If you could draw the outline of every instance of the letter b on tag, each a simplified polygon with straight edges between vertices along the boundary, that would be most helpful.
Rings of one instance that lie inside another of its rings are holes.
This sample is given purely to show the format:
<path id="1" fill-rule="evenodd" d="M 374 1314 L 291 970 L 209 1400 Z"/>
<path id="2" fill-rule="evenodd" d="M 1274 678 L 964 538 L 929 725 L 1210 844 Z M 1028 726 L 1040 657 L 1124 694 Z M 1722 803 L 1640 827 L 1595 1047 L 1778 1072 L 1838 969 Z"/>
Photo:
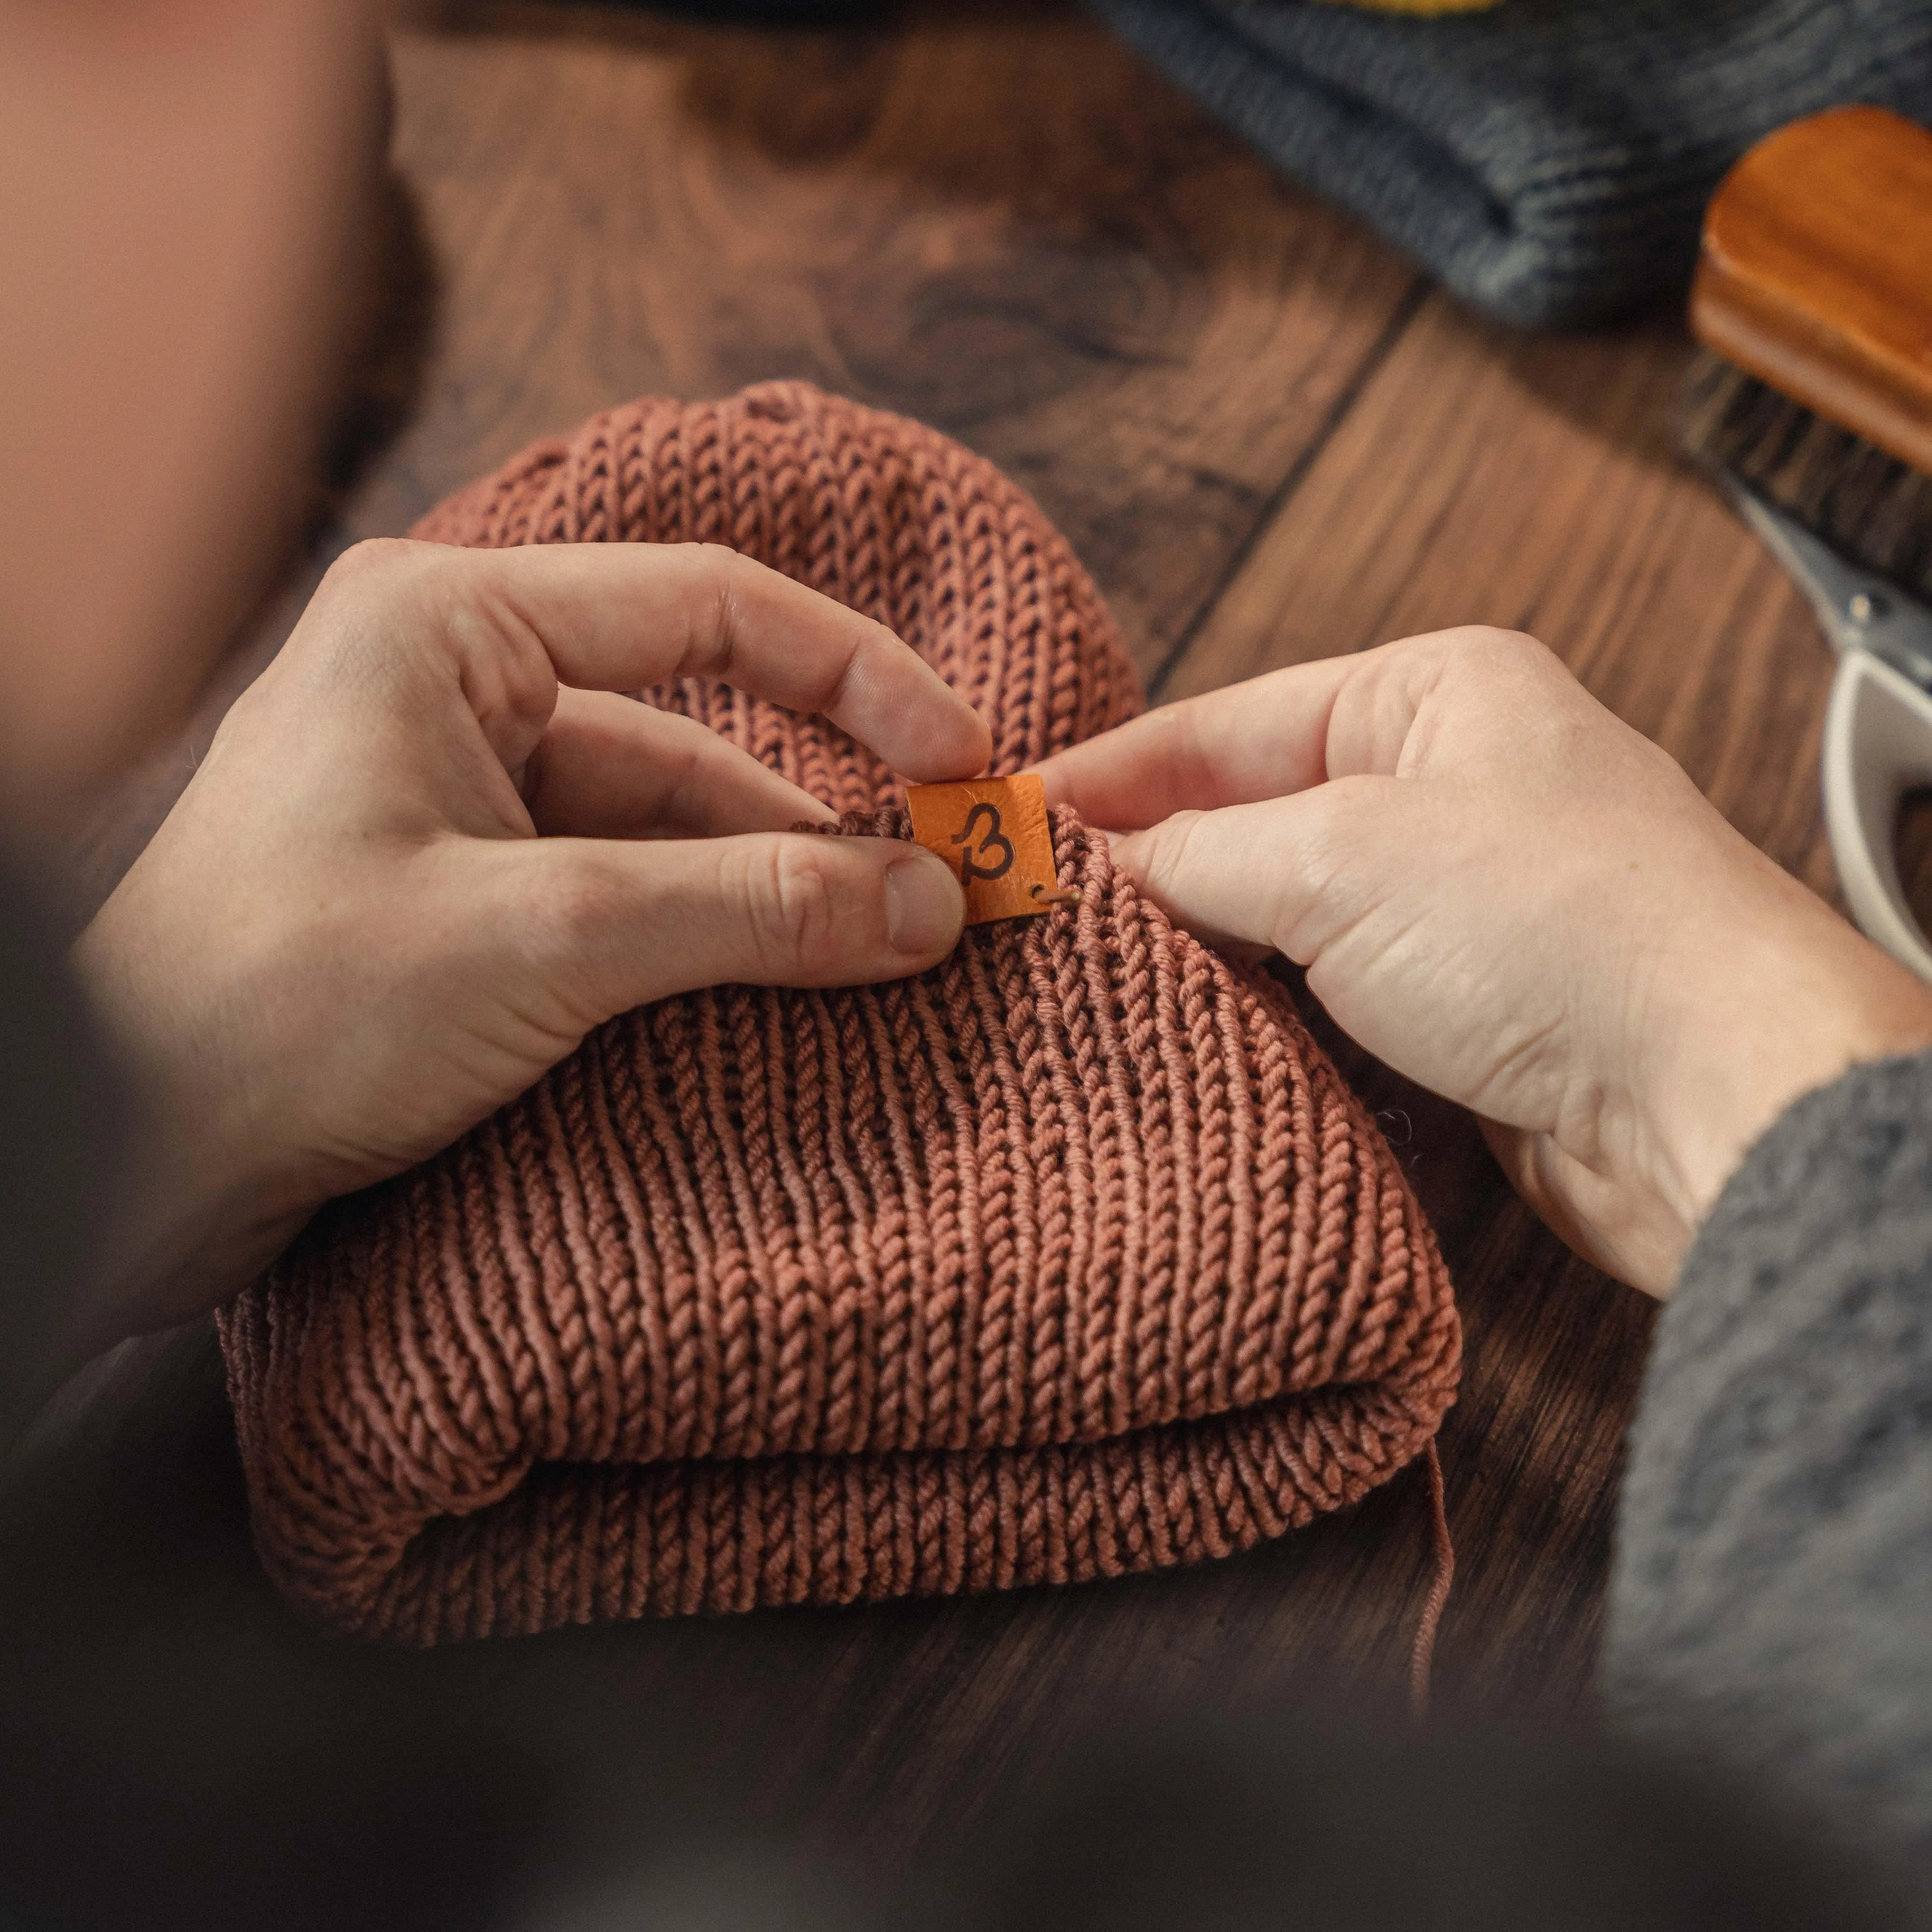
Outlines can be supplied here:
<path id="1" fill-rule="evenodd" d="M 1016 856 L 1013 844 L 1002 831 L 1000 808 L 983 800 L 975 802 L 968 812 L 964 828 L 950 838 L 949 844 L 964 848 L 961 853 L 960 866 L 962 884 L 969 886 L 976 880 L 991 882 L 1003 878 L 1011 871 Z"/>
<path id="2" fill-rule="evenodd" d="M 1050 908 L 1044 897 L 1055 890 L 1055 867 L 1042 782 L 1036 776 L 907 788 L 915 838 L 948 862 L 965 891 L 968 924 L 1040 914 Z"/>

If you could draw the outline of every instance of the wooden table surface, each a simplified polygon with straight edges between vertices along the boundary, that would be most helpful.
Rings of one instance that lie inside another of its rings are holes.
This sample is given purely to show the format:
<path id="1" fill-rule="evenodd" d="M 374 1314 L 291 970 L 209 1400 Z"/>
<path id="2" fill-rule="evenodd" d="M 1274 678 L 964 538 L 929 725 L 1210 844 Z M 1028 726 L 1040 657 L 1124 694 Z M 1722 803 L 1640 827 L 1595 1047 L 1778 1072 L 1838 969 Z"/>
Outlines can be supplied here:
<path id="1" fill-rule="evenodd" d="M 1006 466 L 1065 529 L 1112 602 L 1155 700 L 1406 633 L 1476 620 L 1534 632 L 1609 705 L 1670 750 L 1748 836 L 1820 891 L 1833 890 L 1815 784 L 1827 651 L 1789 583 L 1673 452 L 1671 416 L 1687 345 L 1670 316 L 1581 337 L 1525 338 L 1474 319 L 1352 219 L 1287 185 L 1079 13 L 1046 5 L 938 5 L 870 30 L 829 32 L 710 28 L 614 8 L 472 4 L 398 45 L 398 163 L 419 197 L 444 275 L 442 332 L 419 415 L 352 503 L 346 535 L 398 532 L 446 491 L 538 436 L 644 392 L 695 397 L 793 375 L 931 421 Z M 1310 1690 L 1375 1705 L 1396 1678 L 1426 1578 L 1426 1518 L 1414 1474 L 1345 1515 L 1239 1559 L 1160 1578 L 958 1601 L 619 1628 L 406 1657 L 325 1643 L 285 1615 L 253 1563 L 216 1359 L 200 1330 L 101 1364 L 46 1428 L 8 1507 L 13 1563 L 41 1580 L 20 1616 L 47 1682 L 109 1685 L 140 1662 L 141 1692 L 74 1691 L 58 1715 L 74 1807 L 110 1806 L 127 1883 L 225 1885 L 266 1898 L 295 1869 L 322 1924 L 348 1872 L 381 1864 L 413 1924 L 478 1924 L 537 1844 L 608 1848 L 710 1778 L 747 1816 L 887 1873 L 950 1840 L 994 1788 L 1128 1700 L 1239 1708 Z M 1466 1380 L 1441 1442 L 1460 1569 L 1438 1652 L 1442 1694 L 1452 1703 L 1562 1724 L 1587 1709 L 1618 1462 L 1652 1316 L 1648 1304 L 1574 1259 L 1509 1194 L 1469 1122 L 1324 1031 L 1388 1129 L 1441 1234 L 1467 1323 Z"/>

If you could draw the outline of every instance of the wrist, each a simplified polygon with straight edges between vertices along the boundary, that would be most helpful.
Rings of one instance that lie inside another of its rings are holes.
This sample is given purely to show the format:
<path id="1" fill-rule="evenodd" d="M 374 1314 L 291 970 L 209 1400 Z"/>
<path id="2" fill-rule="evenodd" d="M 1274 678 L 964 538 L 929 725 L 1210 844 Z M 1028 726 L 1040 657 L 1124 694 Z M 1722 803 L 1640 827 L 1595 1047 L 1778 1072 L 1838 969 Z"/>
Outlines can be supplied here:
<path id="1" fill-rule="evenodd" d="M 152 1136 L 137 1163 L 80 1306 L 74 1346 L 76 1363 L 130 1336 L 168 1328 L 231 1297 L 269 1264 L 300 1229 L 313 1207 L 238 1162 L 220 1168 L 203 1165 L 205 1152 L 164 1129 Z"/>
<path id="2" fill-rule="evenodd" d="M 268 1122 L 250 1116 L 248 1083 L 234 1077 L 210 1029 L 198 1015 L 179 1010 L 164 997 L 169 975 L 134 968 L 144 955 L 112 925 L 114 902 L 76 944 L 73 958 L 104 1034 L 116 1044 L 136 1102 L 136 1144 L 97 1263 L 76 1314 L 70 1349 L 80 1360 L 129 1336 L 170 1326 L 237 1292 L 292 1238 L 316 1204 L 280 1154 Z"/>
<path id="3" fill-rule="evenodd" d="M 1864 1063 L 1932 1048 L 1932 992 L 1795 882 L 1780 874 L 1778 902 L 1760 920 L 1713 922 L 1725 938 L 1705 950 L 1706 968 L 1672 998 L 1670 1022 L 1658 1028 L 1642 1110 L 1659 1191 L 1683 1226 L 1687 1244 L 1750 1148 L 1795 1101 Z"/>

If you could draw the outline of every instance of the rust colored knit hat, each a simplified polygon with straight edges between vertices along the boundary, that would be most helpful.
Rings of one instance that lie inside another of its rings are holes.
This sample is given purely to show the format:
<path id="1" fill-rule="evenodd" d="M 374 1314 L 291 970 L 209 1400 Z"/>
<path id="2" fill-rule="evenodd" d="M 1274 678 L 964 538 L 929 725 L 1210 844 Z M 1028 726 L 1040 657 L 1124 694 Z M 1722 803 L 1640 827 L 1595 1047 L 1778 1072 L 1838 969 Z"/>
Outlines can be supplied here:
<path id="1" fill-rule="evenodd" d="M 829 992 L 724 988 L 669 1000 L 613 1020 L 537 1085 L 430 1162 L 331 1207 L 221 1323 L 259 1547 L 294 1603 L 345 1632 L 417 1644 L 616 1618 L 1081 1580 L 1229 1553 L 1353 1501 L 1427 1448 L 1455 1391 L 1460 1331 L 1433 1236 L 1386 1144 L 1268 976 L 1231 965 L 1170 925 L 1111 864 L 1106 841 L 1063 810 L 1052 820 L 1060 885 L 1081 889 L 1078 907 L 970 928 L 947 962 L 912 981 Z M 1010 481 L 938 433 L 790 384 L 770 384 L 715 404 L 634 404 L 532 450 L 431 515 L 418 534 L 466 543 L 704 538 L 730 543 L 892 626 L 988 716 L 1003 772 L 1077 741 L 1138 709 L 1137 686 L 1103 606 L 1061 538 Z M 736 694 L 687 684 L 652 695 L 703 718 L 847 813 L 842 831 L 908 836 L 891 775 L 832 728 Z"/>

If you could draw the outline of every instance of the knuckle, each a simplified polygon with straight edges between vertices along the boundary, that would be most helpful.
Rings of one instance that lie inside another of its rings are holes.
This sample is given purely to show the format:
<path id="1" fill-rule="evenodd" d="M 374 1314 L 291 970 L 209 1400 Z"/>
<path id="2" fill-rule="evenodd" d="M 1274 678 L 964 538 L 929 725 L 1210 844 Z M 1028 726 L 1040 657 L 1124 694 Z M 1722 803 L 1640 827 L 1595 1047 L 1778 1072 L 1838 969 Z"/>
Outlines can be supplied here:
<path id="1" fill-rule="evenodd" d="M 1200 809 L 1190 808 L 1178 812 L 1153 830 L 1148 871 L 1158 880 L 1185 877 L 1191 868 L 1191 862 L 1199 859 L 1208 814 Z"/>
<path id="2" fill-rule="evenodd" d="M 1566 683 L 1572 681 L 1572 674 L 1549 646 L 1532 634 L 1520 630 L 1496 628 L 1485 631 L 1486 648 L 1498 670 L 1532 679 L 1558 679 Z"/>
<path id="3" fill-rule="evenodd" d="M 1214 831 L 1207 812 L 1190 808 L 1178 812 L 1153 827 L 1129 836 L 1126 854 L 1128 869 L 1144 886 L 1162 897 L 1183 895 L 1214 862 Z"/>
<path id="4" fill-rule="evenodd" d="M 416 566 L 419 553 L 428 547 L 399 538 L 378 538 L 361 540 L 345 550 L 332 564 L 325 575 L 322 590 L 333 597 L 358 597 L 368 594 L 378 586 L 386 586 Z"/>
<path id="5" fill-rule="evenodd" d="M 1529 634 L 1514 629 L 1484 625 L 1466 626 L 1450 634 L 1459 651 L 1497 667 L 1515 667 L 1548 658 L 1550 654 L 1541 643 Z"/>
<path id="6" fill-rule="evenodd" d="M 290 657 L 330 676 L 344 676 L 384 689 L 392 688 L 406 664 L 418 654 L 398 643 L 418 636 L 423 627 L 414 625 L 389 626 L 379 620 L 407 604 L 440 547 L 394 538 L 373 538 L 355 543 L 331 565 L 295 634 Z"/>
<path id="7" fill-rule="evenodd" d="M 754 921 L 764 963 L 776 973 L 809 974 L 826 966 L 836 957 L 845 909 L 828 854 L 814 849 L 824 841 L 804 837 L 782 837 L 773 842 L 754 887 Z"/>
<path id="8" fill-rule="evenodd" d="M 679 547 L 691 558 L 695 568 L 712 579 L 722 579 L 734 574 L 747 562 L 743 554 L 728 545 L 711 541 L 691 542 Z"/>
<path id="9" fill-rule="evenodd" d="M 452 653 L 472 704 L 486 717 L 502 710 L 539 724 L 550 717 L 555 706 L 559 682 L 541 629 L 510 587 L 484 577 L 450 609 L 445 628 Z"/>
<path id="10" fill-rule="evenodd" d="M 582 956 L 610 930 L 620 898 L 616 884 L 592 859 L 585 856 L 550 854 L 556 861 L 542 868 L 536 908 L 536 929 L 544 935 L 550 949 L 565 958 Z"/>
<path id="11" fill-rule="evenodd" d="M 714 542 L 680 545 L 692 572 L 693 606 L 688 628 L 693 646 L 709 659 L 728 662 L 743 578 L 752 566 L 744 554 Z"/>

